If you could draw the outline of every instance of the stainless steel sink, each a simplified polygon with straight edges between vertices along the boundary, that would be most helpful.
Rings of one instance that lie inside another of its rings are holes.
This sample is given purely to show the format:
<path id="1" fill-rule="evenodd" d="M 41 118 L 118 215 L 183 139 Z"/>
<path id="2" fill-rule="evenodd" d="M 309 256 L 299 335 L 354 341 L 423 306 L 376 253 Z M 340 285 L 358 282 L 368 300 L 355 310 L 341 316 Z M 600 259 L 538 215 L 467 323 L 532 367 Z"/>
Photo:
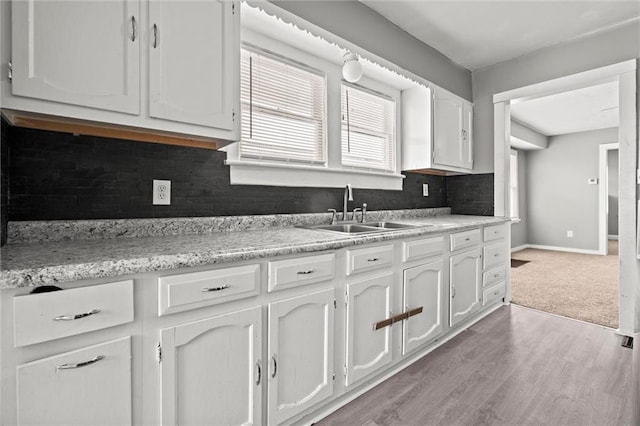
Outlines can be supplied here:
<path id="1" fill-rule="evenodd" d="M 410 228 L 414 228 L 417 226 L 413 225 L 406 224 L 391 222 L 382 221 L 380 222 L 370 222 L 362 223 L 363 226 L 371 226 L 386 229 L 395 229 Z"/>
<path id="2" fill-rule="evenodd" d="M 392 222 L 380 221 L 381 222 L 351 223 L 343 223 L 328 225 L 302 226 L 303 228 L 338 232 L 348 234 L 358 234 L 382 232 L 400 229 L 410 228 L 414 228 L 418 226 Z"/>
<path id="3" fill-rule="evenodd" d="M 365 226 L 360 224 L 336 224 L 332 225 L 319 225 L 307 227 L 311 229 L 332 231 L 346 233 L 360 233 L 379 232 L 385 230 L 378 227 L 369 226 Z"/>

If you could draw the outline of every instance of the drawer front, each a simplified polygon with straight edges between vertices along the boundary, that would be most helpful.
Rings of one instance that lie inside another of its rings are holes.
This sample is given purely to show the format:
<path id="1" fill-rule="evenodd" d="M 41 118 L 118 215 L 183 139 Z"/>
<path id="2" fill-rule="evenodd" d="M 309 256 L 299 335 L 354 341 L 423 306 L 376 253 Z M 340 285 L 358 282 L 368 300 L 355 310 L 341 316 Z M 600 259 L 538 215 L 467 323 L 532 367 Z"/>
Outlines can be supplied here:
<path id="1" fill-rule="evenodd" d="M 495 226 L 489 226 L 484 228 L 484 242 L 494 240 L 501 239 L 505 238 L 506 234 L 506 229 L 505 225 L 499 225 Z"/>
<path id="2" fill-rule="evenodd" d="M 466 231 L 453 234 L 452 233 L 450 237 L 451 251 L 454 251 L 462 248 L 469 247 L 479 244 L 481 240 L 481 236 L 480 229 L 474 229 L 472 230 Z"/>
<path id="3" fill-rule="evenodd" d="M 504 266 L 503 266 L 483 273 L 483 287 L 487 287 L 497 282 L 506 281 L 506 270 Z"/>
<path id="4" fill-rule="evenodd" d="M 251 296 L 259 294 L 260 289 L 260 265 L 251 265 L 198 272 L 186 273 L 158 278 L 159 294 L 159 316 L 216 304 Z"/>
<path id="5" fill-rule="evenodd" d="M 117 282 L 45 293 L 32 294 L 14 297 L 13 301 L 14 317 L 14 345 L 18 347 L 47 341 L 101 329 L 133 321 L 134 316 L 133 299 L 133 280 Z"/>
<path id="6" fill-rule="evenodd" d="M 350 275 L 376 269 L 383 267 L 388 267 L 392 265 L 393 261 L 393 246 L 391 245 L 368 248 L 349 250 L 347 252 L 347 275 Z"/>
<path id="7" fill-rule="evenodd" d="M 485 306 L 492 303 L 505 297 L 505 282 L 501 282 L 483 291 L 483 306 Z"/>
<path id="8" fill-rule="evenodd" d="M 403 244 L 403 261 L 406 262 L 425 258 L 437 255 L 442 255 L 444 250 L 444 236 L 439 236 L 437 237 L 405 242 Z"/>
<path id="9" fill-rule="evenodd" d="M 131 337 L 126 337 L 20 365 L 16 369 L 17 395 L 17 422 L 21 425 L 131 425 L 132 419 Z"/>
<path id="10" fill-rule="evenodd" d="M 492 267 L 502 265 L 506 262 L 507 258 L 507 252 L 506 245 L 503 243 L 484 247 L 483 252 L 483 258 L 484 266 L 483 266 L 485 270 Z"/>
<path id="11" fill-rule="evenodd" d="M 335 253 L 328 254 L 268 262 L 268 291 L 271 292 L 277 290 L 300 286 L 326 280 L 334 279 L 335 275 Z"/>

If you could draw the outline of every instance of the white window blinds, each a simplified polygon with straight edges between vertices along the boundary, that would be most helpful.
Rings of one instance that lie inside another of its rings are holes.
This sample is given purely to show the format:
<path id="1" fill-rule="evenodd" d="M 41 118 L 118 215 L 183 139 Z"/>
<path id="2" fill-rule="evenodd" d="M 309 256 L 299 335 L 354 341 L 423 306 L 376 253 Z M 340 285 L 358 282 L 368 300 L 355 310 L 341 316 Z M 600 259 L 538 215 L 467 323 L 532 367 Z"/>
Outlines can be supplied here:
<path id="1" fill-rule="evenodd" d="M 249 158 L 301 163 L 325 163 L 326 158 L 325 129 L 325 104 L 326 82 L 324 75 L 267 55 L 242 48 L 241 60 L 241 85 L 242 127 L 240 149 L 240 158 Z"/>
<path id="2" fill-rule="evenodd" d="M 395 103 L 392 99 L 363 90 L 350 85 L 342 84 L 341 102 L 342 106 L 342 164 L 347 166 L 393 172 L 395 171 Z"/>

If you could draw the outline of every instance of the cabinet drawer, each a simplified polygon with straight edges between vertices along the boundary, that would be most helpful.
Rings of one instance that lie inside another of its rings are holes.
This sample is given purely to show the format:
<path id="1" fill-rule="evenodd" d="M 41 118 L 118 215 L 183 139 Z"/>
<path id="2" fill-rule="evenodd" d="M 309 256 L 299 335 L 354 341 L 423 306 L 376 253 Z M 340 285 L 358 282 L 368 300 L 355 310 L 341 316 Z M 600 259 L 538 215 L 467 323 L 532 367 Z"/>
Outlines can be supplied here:
<path id="1" fill-rule="evenodd" d="M 483 267 L 485 270 L 494 266 L 502 265 L 507 259 L 507 251 L 506 247 L 504 243 L 499 243 L 499 244 L 488 246 L 483 248 Z"/>
<path id="2" fill-rule="evenodd" d="M 272 291 L 299 286 L 321 281 L 333 279 L 335 275 L 335 254 L 329 254 L 282 260 L 268 262 L 268 292 Z"/>
<path id="3" fill-rule="evenodd" d="M 373 270 L 378 268 L 392 265 L 393 261 L 393 246 L 391 245 L 368 248 L 356 249 L 347 251 L 347 275 Z"/>
<path id="4" fill-rule="evenodd" d="M 483 273 L 483 287 L 487 287 L 497 282 L 501 281 L 505 281 L 506 274 L 505 267 L 504 266 L 497 268 Z"/>
<path id="5" fill-rule="evenodd" d="M 133 321 L 134 316 L 133 307 L 133 280 L 123 281 L 45 293 L 32 294 L 14 297 L 13 301 L 14 319 L 14 345 L 18 347 L 38 343 L 127 323 Z"/>
<path id="6" fill-rule="evenodd" d="M 442 255 L 444 248 L 444 236 L 437 236 L 439 237 L 403 242 L 403 261 L 406 262 L 429 257 L 429 256 Z"/>
<path id="7" fill-rule="evenodd" d="M 501 299 L 505 297 L 505 282 L 503 281 L 483 291 L 483 306 L 487 305 Z"/>
<path id="8" fill-rule="evenodd" d="M 506 230 L 505 225 L 499 225 L 495 226 L 484 227 L 484 242 L 488 241 L 500 239 L 504 238 L 506 234 Z"/>
<path id="9" fill-rule="evenodd" d="M 255 264 L 251 265 L 167 276 L 158 279 L 159 293 L 159 316 L 182 311 L 216 304 L 251 296 L 259 294 L 260 266 Z"/>
<path id="10" fill-rule="evenodd" d="M 131 338 L 127 337 L 20 365 L 16 370 L 17 394 L 17 420 L 19 425 L 128 425 L 132 424 L 131 353 Z"/>
<path id="11" fill-rule="evenodd" d="M 480 243 L 481 239 L 480 229 L 472 229 L 472 230 L 456 233 L 450 235 L 450 240 L 451 252 L 459 249 L 476 245 Z"/>

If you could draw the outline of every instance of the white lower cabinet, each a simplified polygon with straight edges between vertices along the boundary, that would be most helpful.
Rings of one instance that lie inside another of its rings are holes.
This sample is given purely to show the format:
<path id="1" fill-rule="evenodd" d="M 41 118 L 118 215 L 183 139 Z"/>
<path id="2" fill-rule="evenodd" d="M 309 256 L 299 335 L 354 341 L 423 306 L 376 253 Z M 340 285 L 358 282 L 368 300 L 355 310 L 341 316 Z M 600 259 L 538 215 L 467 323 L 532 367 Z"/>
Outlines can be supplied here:
<path id="1" fill-rule="evenodd" d="M 323 291 L 270 303 L 268 307 L 269 314 L 268 345 L 269 362 L 268 375 L 268 423 L 272 425 L 279 424 L 333 395 L 334 319 L 334 289 L 328 289 Z"/>
<path id="2" fill-rule="evenodd" d="M 347 306 L 346 355 L 346 385 L 350 386 L 362 379 L 390 364 L 392 360 L 391 324 L 386 325 L 380 324 L 378 329 L 377 324 L 392 317 L 392 298 L 393 276 L 391 272 L 347 284 L 346 289 Z"/>
<path id="3" fill-rule="evenodd" d="M 102 424 L 123 425 L 132 424 L 131 338 L 125 337 L 119 339 L 103 343 L 20 365 L 16 369 L 17 397 L 17 424 L 22 425 L 95 425 Z"/>
<path id="4" fill-rule="evenodd" d="M 161 420 L 163 425 L 176 425 L 261 424 L 262 381 L 266 373 L 261 363 L 261 306 L 192 322 L 161 330 L 162 353 L 161 374 Z"/>
<path id="5" fill-rule="evenodd" d="M 442 316 L 443 301 L 442 297 L 443 287 L 443 260 L 439 260 L 417 266 L 404 270 L 403 277 L 403 302 L 404 312 L 411 315 L 403 321 L 403 342 L 402 351 L 404 355 L 430 341 L 442 333 L 443 329 Z"/>
<path id="6" fill-rule="evenodd" d="M 479 309 L 481 300 L 481 293 L 480 295 L 482 273 L 481 248 L 477 248 L 450 256 L 450 326 L 454 326 L 464 320 L 468 318 Z"/>

